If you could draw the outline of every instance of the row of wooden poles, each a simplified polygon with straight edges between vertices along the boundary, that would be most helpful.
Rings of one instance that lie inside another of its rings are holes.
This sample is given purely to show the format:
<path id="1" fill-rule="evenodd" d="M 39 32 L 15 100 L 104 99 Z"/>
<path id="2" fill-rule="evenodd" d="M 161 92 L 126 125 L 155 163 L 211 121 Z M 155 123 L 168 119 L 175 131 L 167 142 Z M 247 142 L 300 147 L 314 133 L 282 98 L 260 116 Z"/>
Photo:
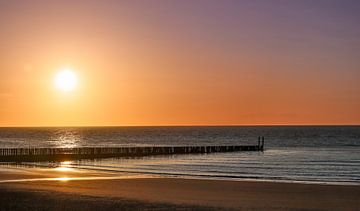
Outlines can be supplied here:
<path id="1" fill-rule="evenodd" d="M 108 157 L 124 157 L 137 156 L 160 155 L 178 154 L 201 153 L 223 152 L 246 151 L 264 151 L 264 138 L 260 141 L 259 137 L 258 145 L 244 145 L 222 146 L 156 146 L 134 147 L 92 147 L 70 148 L 6 148 L 0 149 L 0 162 L 23 161 L 43 161 L 62 160 L 66 159 L 70 160 L 85 159 L 92 159 Z"/>
<path id="2" fill-rule="evenodd" d="M 189 153 L 207 153 L 216 152 L 239 151 L 255 151 L 262 150 L 256 145 L 251 145 L 247 146 L 196 146 L 174 147 L 116 147 L 112 148 L 106 147 L 93 147 L 71 148 L 10 148 L 0 149 L 0 156 L 10 156 L 33 155 L 44 155 L 67 154 L 125 154 L 166 154 Z"/>

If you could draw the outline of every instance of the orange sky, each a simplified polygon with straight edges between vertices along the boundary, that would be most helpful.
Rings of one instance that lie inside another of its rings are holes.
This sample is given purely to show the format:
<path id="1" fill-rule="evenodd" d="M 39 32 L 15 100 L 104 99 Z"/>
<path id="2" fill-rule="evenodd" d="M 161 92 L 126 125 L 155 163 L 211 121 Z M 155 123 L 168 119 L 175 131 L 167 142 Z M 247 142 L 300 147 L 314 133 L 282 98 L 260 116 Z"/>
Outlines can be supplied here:
<path id="1" fill-rule="evenodd" d="M 332 7 L 294 3 L 279 7 L 266 3 L 242 3 L 210 1 L 206 4 L 175 1 L 159 4 L 143 2 L 90 1 L 84 2 L 63 1 L 59 2 L 35 1 L 14 2 L 4 1 L 0 6 L 0 126 L 132 125 L 216 125 L 301 124 L 360 124 L 360 59 L 359 29 L 356 24 L 359 17 L 354 9 L 343 14 Z M 80 79 L 77 89 L 66 94 L 56 89 L 53 82 L 55 74 L 64 67 L 72 68 Z M 355 5 L 348 5 L 350 10 Z"/>

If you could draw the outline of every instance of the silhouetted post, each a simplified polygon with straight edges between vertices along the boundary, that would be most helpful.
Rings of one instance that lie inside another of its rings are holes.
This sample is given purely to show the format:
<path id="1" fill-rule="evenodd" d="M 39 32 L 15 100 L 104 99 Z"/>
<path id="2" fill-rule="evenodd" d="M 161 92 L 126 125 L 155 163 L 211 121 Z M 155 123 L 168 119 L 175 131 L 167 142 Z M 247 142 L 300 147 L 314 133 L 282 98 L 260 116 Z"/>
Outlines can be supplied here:
<path id="1" fill-rule="evenodd" d="M 262 144 L 261 149 L 263 152 L 264 148 L 264 136 L 262 136 Z"/>
<path id="2" fill-rule="evenodd" d="M 261 139 L 259 135 L 258 140 L 258 150 L 260 150 L 261 149 L 260 140 Z"/>

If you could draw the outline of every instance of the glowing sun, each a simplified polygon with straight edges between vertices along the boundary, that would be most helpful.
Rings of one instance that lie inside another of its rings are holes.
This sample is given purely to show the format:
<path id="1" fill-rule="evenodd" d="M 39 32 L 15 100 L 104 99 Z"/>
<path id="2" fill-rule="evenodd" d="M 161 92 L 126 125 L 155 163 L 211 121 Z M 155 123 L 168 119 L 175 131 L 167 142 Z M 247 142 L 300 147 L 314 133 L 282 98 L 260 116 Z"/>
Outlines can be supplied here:
<path id="1" fill-rule="evenodd" d="M 55 75 L 54 83 L 56 88 L 62 91 L 68 92 L 73 91 L 76 87 L 78 83 L 78 80 L 76 75 L 72 70 L 68 69 L 63 69 L 65 70 L 62 70 Z"/>

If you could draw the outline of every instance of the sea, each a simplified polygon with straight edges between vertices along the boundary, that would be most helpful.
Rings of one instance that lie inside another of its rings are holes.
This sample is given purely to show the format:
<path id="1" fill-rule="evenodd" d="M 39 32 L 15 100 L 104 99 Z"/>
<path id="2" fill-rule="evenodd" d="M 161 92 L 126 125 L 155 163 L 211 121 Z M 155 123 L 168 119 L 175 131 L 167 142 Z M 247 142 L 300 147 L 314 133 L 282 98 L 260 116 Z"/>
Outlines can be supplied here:
<path id="1" fill-rule="evenodd" d="M 177 155 L 163 155 L 132 158 L 113 158 L 94 160 L 87 160 L 67 162 L 68 167 L 76 169 L 85 169 L 100 172 L 109 172 L 120 175 L 125 173 L 164 177 L 228 180 L 240 181 L 244 180 L 305 183 L 360 185 L 360 126 L 183 126 L 157 127 L 94 127 L 0 128 L 0 148 L 33 147 L 67 147 L 104 146 L 108 147 L 125 146 L 184 146 L 229 145 L 256 144 L 259 136 L 265 136 L 265 150 L 261 152 L 237 152 Z M 32 168 L 48 168 L 54 166 L 54 163 L 40 162 L 42 163 L 33 163 Z"/>

